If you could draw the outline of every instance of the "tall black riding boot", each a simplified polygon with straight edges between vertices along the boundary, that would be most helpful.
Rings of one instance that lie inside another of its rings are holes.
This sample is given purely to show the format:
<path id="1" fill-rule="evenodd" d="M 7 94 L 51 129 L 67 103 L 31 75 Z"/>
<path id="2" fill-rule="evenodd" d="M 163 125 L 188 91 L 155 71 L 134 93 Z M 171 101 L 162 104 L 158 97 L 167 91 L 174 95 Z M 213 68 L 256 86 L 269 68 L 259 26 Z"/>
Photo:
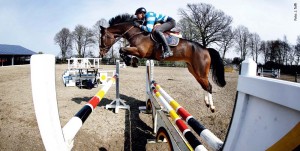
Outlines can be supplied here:
<path id="1" fill-rule="evenodd" d="M 162 32 L 157 32 L 157 36 L 156 36 L 160 42 L 161 42 L 164 49 L 164 53 L 162 54 L 162 58 L 166 58 L 172 56 L 173 56 L 173 52 L 172 51 L 169 47 L 165 38 Z"/>

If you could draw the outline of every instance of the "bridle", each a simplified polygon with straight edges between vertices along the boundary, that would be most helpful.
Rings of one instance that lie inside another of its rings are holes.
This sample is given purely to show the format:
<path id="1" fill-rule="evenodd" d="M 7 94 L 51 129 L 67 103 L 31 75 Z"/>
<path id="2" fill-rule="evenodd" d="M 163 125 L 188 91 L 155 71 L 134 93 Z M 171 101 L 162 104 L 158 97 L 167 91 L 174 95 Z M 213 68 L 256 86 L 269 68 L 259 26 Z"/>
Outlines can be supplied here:
<path id="1" fill-rule="evenodd" d="M 116 40 L 115 38 L 115 40 L 111 45 L 107 46 L 104 44 L 102 45 L 105 46 L 101 48 L 101 47 L 99 48 L 107 50 L 113 45 L 117 42 L 123 37 L 124 39 L 124 35 L 130 31 L 130 30 L 134 28 L 134 26 L 131 26 L 130 28 L 121 35 L 120 34 Z M 142 31 L 140 32 L 139 32 L 135 34 L 128 38 L 128 40 L 129 40 L 136 36 L 137 35 L 142 34 L 140 33 L 145 33 Z M 143 20 L 142 24 L 144 24 L 145 20 Z M 112 39 L 113 38 L 109 37 L 108 38 Z M 107 36 L 105 33 L 106 38 Z M 122 24 L 121 22 L 120 24 Z"/>
<path id="2" fill-rule="evenodd" d="M 104 42 L 103 45 L 105 47 L 99 47 L 102 49 L 108 50 L 109 48 L 117 42 L 123 37 L 124 37 L 124 35 L 130 31 L 130 30 L 134 28 L 134 26 L 131 26 L 129 29 L 122 34 L 116 37 L 119 37 L 117 38 L 116 38 L 113 43 L 107 46 L 106 46 Z M 104 34 L 105 37 L 110 39 L 114 39 L 115 38 L 110 37 L 109 38 L 105 32 L 105 36 Z"/>

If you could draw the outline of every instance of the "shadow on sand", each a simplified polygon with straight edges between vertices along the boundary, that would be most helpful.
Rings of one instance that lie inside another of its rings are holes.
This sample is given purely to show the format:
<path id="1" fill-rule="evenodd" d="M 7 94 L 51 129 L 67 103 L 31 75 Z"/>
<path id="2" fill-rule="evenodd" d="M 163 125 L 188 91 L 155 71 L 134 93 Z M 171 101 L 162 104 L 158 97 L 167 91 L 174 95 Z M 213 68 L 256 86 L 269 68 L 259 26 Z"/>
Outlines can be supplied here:
<path id="1" fill-rule="evenodd" d="M 139 100 L 135 98 L 120 94 L 120 98 L 125 101 L 126 104 L 130 106 L 130 111 L 128 110 L 125 111 L 125 129 L 124 134 L 125 138 L 124 145 L 124 150 L 126 151 L 130 150 L 135 151 L 145 151 L 146 147 L 147 139 L 154 139 L 155 137 L 152 133 L 153 129 L 147 125 L 144 121 L 141 120 L 139 114 L 140 114 L 139 107 L 140 106 L 145 106 L 145 101 Z M 92 98 L 90 97 L 75 97 L 77 98 L 72 98 L 72 101 L 77 102 L 75 103 L 81 104 L 82 102 L 86 102 L 86 103 Z M 108 104 L 109 104 L 114 100 L 103 98 L 98 105 L 98 107 L 102 107 L 107 105 Z M 99 147 L 99 151 L 106 151 L 107 149 L 103 147 Z M 110 110 L 114 112 L 112 108 Z"/>

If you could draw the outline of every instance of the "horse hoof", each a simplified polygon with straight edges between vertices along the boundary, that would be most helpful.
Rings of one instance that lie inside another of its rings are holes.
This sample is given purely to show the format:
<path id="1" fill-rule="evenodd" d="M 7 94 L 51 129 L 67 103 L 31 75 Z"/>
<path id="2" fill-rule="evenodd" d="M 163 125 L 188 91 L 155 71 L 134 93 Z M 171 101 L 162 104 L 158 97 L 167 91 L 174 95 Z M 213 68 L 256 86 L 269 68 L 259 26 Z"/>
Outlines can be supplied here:
<path id="1" fill-rule="evenodd" d="M 210 107 L 211 112 L 214 113 L 215 111 L 215 107 L 213 106 L 214 107 Z"/>
<path id="2" fill-rule="evenodd" d="M 206 105 L 209 109 L 209 104 L 207 104 Z"/>

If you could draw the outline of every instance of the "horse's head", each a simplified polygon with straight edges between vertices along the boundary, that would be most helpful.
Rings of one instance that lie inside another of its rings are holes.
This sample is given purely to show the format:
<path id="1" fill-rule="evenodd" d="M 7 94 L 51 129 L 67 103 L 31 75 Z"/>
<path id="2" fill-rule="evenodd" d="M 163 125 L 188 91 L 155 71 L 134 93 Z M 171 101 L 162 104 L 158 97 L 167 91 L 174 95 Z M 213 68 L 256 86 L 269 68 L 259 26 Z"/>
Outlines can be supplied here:
<path id="1" fill-rule="evenodd" d="M 122 14 L 115 17 L 114 17 L 109 20 L 109 27 L 107 28 L 100 26 L 101 28 L 101 38 L 99 43 L 100 51 L 100 55 L 102 56 L 107 53 L 107 52 L 116 41 L 116 38 L 124 37 L 126 33 L 132 32 L 133 26 L 134 28 L 133 23 L 136 19 L 134 16 L 127 14 Z"/>
<path id="2" fill-rule="evenodd" d="M 101 26 L 101 39 L 99 47 L 100 47 L 100 55 L 102 56 L 106 54 L 111 47 L 115 41 L 116 38 L 114 34 L 108 31 L 107 28 Z"/>

